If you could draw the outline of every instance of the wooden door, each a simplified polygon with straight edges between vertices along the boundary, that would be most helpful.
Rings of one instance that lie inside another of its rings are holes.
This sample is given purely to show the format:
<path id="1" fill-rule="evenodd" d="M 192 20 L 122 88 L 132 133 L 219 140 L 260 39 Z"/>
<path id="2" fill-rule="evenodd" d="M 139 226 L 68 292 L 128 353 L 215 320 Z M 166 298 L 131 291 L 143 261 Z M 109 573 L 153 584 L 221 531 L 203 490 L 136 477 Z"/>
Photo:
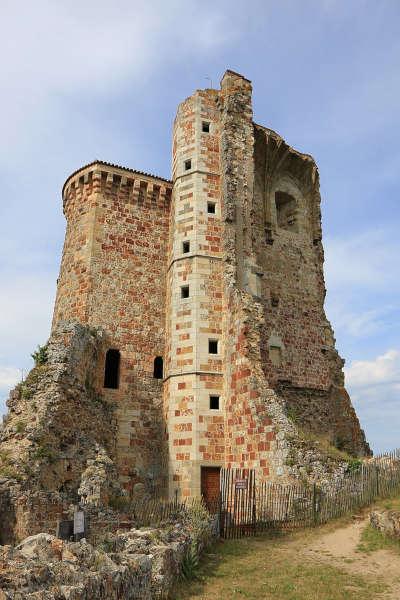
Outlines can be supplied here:
<path id="1" fill-rule="evenodd" d="M 218 505 L 218 501 L 220 493 L 220 467 L 201 467 L 201 493 L 206 505 L 210 509 L 216 509 Z"/>

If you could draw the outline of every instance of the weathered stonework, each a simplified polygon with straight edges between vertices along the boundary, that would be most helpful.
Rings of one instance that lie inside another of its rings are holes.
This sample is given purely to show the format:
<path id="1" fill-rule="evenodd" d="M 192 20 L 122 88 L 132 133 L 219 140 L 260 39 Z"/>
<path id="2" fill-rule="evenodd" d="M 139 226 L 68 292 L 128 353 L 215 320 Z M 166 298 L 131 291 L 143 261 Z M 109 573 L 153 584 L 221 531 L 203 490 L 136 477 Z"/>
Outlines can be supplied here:
<path id="1" fill-rule="evenodd" d="M 109 470 L 114 468 L 127 495 L 151 494 L 186 497 L 207 494 L 218 467 L 255 468 L 259 481 L 297 477 L 304 471 L 314 480 L 332 471 L 332 464 L 325 472 L 318 444 L 319 439 L 357 457 L 370 452 L 344 385 L 343 362 L 336 351 L 334 335 L 324 311 L 325 294 L 318 171 L 314 159 L 291 148 L 278 134 L 253 122 L 250 80 L 227 70 L 218 89 L 199 90 L 180 104 L 174 124 L 172 182 L 96 160 L 69 176 L 62 190 L 67 227 L 50 343 L 49 367 L 43 368 L 36 420 L 44 424 L 53 402 L 47 397 L 57 398 L 57 420 L 50 411 L 49 446 L 57 453 L 60 433 L 72 461 L 67 479 L 58 462 L 56 467 L 38 466 L 33 479 L 59 493 L 84 494 L 94 502 L 107 503 Z M 27 457 L 39 433 L 28 404 L 15 392 L 11 395 L 10 412 L 3 434 L 2 448 L 18 440 L 19 455 Z M 78 326 L 87 341 L 68 372 L 59 377 L 52 349 L 62 339 L 65 353 L 75 352 Z M 104 387 L 106 350 L 120 351 L 116 386 Z M 89 422 L 90 393 L 98 400 L 91 430 Z M 26 434 L 16 428 L 16 411 L 28 422 Z M 97 331 L 95 352 L 87 339 L 92 327 Z M 56 386 L 72 377 L 72 391 Z M 21 457 L 13 467 L 23 470 Z"/>
<path id="2" fill-rule="evenodd" d="M 111 496 L 123 494 L 113 460 L 116 452 L 116 423 L 114 407 L 102 397 L 96 382 L 98 360 L 103 360 L 104 349 L 108 344 L 106 336 L 102 330 L 91 330 L 79 324 L 60 322 L 49 341 L 47 363 L 32 370 L 27 379 L 12 392 L 8 401 L 9 411 L 0 434 L 0 544 L 11 542 L 41 531 L 55 531 L 57 521 L 67 514 L 71 503 L 95 499 L 106 504 Z"/>
<path id="3" fill-rule="evenodd" d="M 400 540 L 400 512 L 392 510 L 386 510 L 384 511 L 373 511 L 370 515 L 370 523 L 372 527 L 373 527 L 385 535 L 398 541 Z"/>
<path id="4" fill-rule="evenodd" d="M 210 518 L 204 513 L 201 523 L 187 517 L 167 524 L 162 528 L 140 528 L 109 535 L 96 547 L 84 540 L 77 542 L 66 542 L 46 533 L 30 536 L 15 547 L 9 545 L 0 547 L 0 600 L 95 600 L 150 600 L 171 598 L 170 592 L 182 571 L 182 567 L 189 552 L 199 553 L 214 540 L 216 531 Z"/>

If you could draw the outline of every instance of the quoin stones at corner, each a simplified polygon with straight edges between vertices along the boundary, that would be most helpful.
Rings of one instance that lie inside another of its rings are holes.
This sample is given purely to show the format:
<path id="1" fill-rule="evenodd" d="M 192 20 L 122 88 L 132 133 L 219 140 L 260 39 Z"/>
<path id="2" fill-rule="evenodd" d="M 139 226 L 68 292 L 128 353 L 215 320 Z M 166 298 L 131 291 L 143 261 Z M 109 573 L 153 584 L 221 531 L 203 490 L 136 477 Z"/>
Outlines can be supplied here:
<path id="1" fill-rule="evenodd" d="M 321 453 L 321 443 L 357 458 L 371 453 L 344 385 L 343 362 L 336 349 L 334 333 L 324 311 L 325 294 L 318 169 L 313 158 L 290 147 L 275 131 L 253 122 L 251 81 L 232 71 L 225 72 L 219 89 L 198 90 L 179 105 L 173 128 L 172 153 L 172 181 L 98 160 L 80 168 L 67 178 L 62 193 L 67 227 L 50 340 L 47 346 L 47 363 L 37 367 L 11 394 L 0 447 L 7 457 L 8 471 L 2 480 L 0 511 L 12 515 L 6 539 L 45 530 L 68 502 L 93 499 L 105 503 L 121 494 L 130 497 L 151 496 L 183 499 L 203 495 L 207 501 L 218 494 L 221 467 L 254 469 L 256 481 L 288 481 L 306 477 L 317 480 L 335 469 Z M 47 510 L 42 511 L 44 494 Z"/>

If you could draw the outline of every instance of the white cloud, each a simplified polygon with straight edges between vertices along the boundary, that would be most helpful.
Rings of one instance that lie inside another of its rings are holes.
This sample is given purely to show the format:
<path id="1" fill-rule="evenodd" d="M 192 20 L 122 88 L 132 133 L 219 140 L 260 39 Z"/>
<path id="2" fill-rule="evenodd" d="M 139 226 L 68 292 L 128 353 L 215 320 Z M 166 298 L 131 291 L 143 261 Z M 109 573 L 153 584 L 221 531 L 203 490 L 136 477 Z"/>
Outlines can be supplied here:
<path id="1" fill-rule="evenodd" d="M 236 34 L 228 12 L 224 10 L 223 2 L 206 11 L 193 0 L 179 1 L 116 0 L 112 7 L 104 0 L 53 2 L 49 0 L 22 3 L 2 2 L 2 34 L 0 38 L 0 87 L 5 90 L 0 99 L 0 126 L 3 142 L 0 160 L 11 165 L 15 157 L 11 151 L 30 146 L 43 137 L 43 130 L 52 122 L 63 118 L 64 112 L 60 106 L 74 98 L 91 97 L 112 96 L 119 93 L 124 86 L 135 85 L 141 90 L 148 76 L 163 64 L 187 57 L 212 51 Z"/>
<path id="2" fill-rule="evenodd" d="M 400 304 L 398 300 L 400 289 L 399 265 L 398 260 L 400 253 L 400 241 L 390 227 L 386 230 L 370 230 L 350 236 L 327 237 L 325 244 L 325 276 L 327 288 L 327 312 L 337 334 L 357 338 L 364 338 L 375 335 L 386 335 L 390 329 L 393 333 L 400 322 Z"/>
<path id="3" fill-rule="evenodd" d="M 9 392 L 22 378 L 22 374 L 21 370 L 15 367 L 11 366 L 4 366 L 0 365 L 0 416 L 6 412 L 6 402 Z"/>
<path id="4" fill-rule="evenodd" d="M 359 307 L 352 310 L 351 302 L 353 290 L 348 290 L 348 295 L 344 299 L 341 294 L 329 293 L 327 305 L 327 310 L 336 330 L 346 332 L 346 334 L 355 338 L 363 338 L 377 334 L 382 334 L 389 329 L 393 329 L 393 320 L 399 309 L 391 305 L 385 305 L 373 309 L 363 310 Z"/>
<path id="5" fill-rule="evenodd" d="M 325 272 L 328 284 L 328 289 L 343 286 L 359 286 L 376 288 L 382 285 L 399 287 L 399 265 L 398 258 L 400 254 L 400 240 L 398 236 L 392 235 L 389 228 L 385 230 L 370 230 L 349 237 L 327 237 L 324 242 L 326 259 Z"/>
<path id="6" fill-rule="evenodd" d="M 358 360 L 354 360 L 349 367 L 345 368 L 346 381 L 349 386 L 353 388 L 362 388 L 384 384 L 385 385 L 391 385 L 400 386 L 400 350 L 394 349 L 390 349 L 385 353 L 377 357 L 373 360 L 366 361 Z"/>
<path id="7" fill-rule="evenodd" d="M 21 371 L 14 367 L 0 366 L 0 389 L 5 388 L 10 388 L 16 385 L 21 379 Z"/>
<path id="8" fill-rule="evenodd" d="M 400 447 L 400 349 L 389 349 L 384 353 L 371 360 L 354 360 L 348 367 L 344 369 L 346 378 L 346 386 L 350 393 L 352 401 L 362 425 L 365 429 L 368 441 L 376 452 L 388 451 Z"/>
<path id="9" fill-rule="evenodd" d="M 22 367 L 31 362 L 30 353 L 36 348 L 37 344 L 45 342 L 49 334 L 55 290 L 55 277 L 51 274 L 44 274 L 39 272 L 32 275 L 28 274 L 20 274 L 7 280 L 6 294 L 0 296 L 0 338 L 1 342 L 0 351 L 0 362 L 15 362 L 18 356 L 26 356 L 17 367 Z"/>

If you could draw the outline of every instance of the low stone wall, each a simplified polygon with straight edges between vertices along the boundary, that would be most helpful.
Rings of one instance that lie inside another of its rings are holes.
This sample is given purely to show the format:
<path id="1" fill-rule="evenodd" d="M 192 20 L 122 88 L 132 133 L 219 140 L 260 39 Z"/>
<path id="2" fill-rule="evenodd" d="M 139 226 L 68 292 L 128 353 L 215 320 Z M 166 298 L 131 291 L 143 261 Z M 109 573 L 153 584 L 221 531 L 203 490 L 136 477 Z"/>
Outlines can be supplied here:
<path id="1" fill-rule="evenodd" d="M 15 547 L 5 546 L 0 547 L 0 600 L 104 600 L 125 599 L 150 600 L 158 598 L 168 598 L 189 552 L 194 548 L 199 552 L 214 539 L 215 531 L 212 522 L 205 519 L 201 524 L 189 522 L 170 523 L 161 528 L 143 528 L 109 534 L 94 547 L 85 540 L 78 542 L 66 542 L 44 532 L 30 537 Z"/>
<path id="2" fill-rule="evenodd" d="M 380 531 L 386 535 L 395 539 L 400 540 L 400 511 L 386 510 L 388 511 L 373 511 L 370 515 L 370 520 L 371 526 Z"/>

